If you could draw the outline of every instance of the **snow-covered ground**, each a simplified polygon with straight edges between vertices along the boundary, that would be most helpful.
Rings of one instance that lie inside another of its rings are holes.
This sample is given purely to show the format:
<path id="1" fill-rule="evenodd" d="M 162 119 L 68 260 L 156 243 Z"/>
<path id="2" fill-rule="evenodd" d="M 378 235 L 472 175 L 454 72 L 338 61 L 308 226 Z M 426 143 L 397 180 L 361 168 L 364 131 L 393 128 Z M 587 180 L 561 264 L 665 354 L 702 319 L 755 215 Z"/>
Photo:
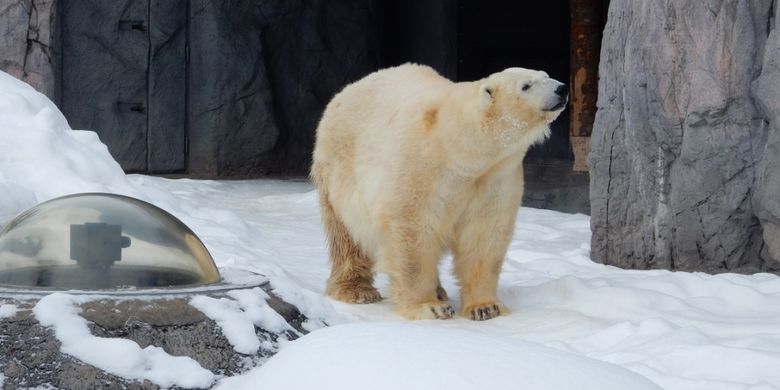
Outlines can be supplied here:
<path id="1" fill-rule="evenodd" d="M 393 314 L 389 302 L 366 305 L 351 305 L 332 301 L 322 295 L 329 268 L 315 192 L 306 181 L 214 181 L 174 180 L 138 175 L 125 175 L 92 131 L 73 131 L 53 104 L 27 86 L 0 71 L 0 225 L 39 202 L 69 193 L 94 191 L 113 192 L 137 197 L 166 209 L 191 227 L 203 240 L 225 276 L 235 267 L 267 275 L 277 294 L 300 307 L 312 320 L 307 327 L 314 332 L 296 341 L 282 344 L 281 351 L 264 365 L 234 378 L 212 378 L 189 361 L 174 360 L 163 351 L 122 344 L 143 368 L 118 367 L 113 372 L 129 378 L 151 378 L 156 383 L 185 385 L 187 378 L 225 388 L 253 388 L 259 383 L 278 384 L 278 388 L 307 388 L 314 383 L 326 388 L 467 388 L 495 386 L 502 388 L 654 388 L 648 380 L 665 389 L 780 389 L 780 278 L 774 275 L 721 275 L 660 271 L 629 271 L 593 263 L 589 258 L 589 217 L 523 207 L 500 279 L 499 296 L 513 313 L 490 321 L 474 322 L 460 317 L 445 321 L 406 322 Z M 217 320 L 238 352 L 252 353 L 258 342 L 246 338 L 248 323 L 285 328 L 252 294 L 219 301 L 199 298 L 192 303 Z M 54 327 L 64 340 L 63 351 L 87 361 L 77 340 L 87 340 L 93 349 L 114 348 L 89 335 L 72 306 L 79 299 L 60 294 L 45 298 L 35 311 L 40 321 Z M 442 283 L 458 306 L 457 290 L 449 259 L 443 259 Z M 387 279 L 378 277 L 379 290 L 387 296 Z M 0 316 L 14 315 L 15 307 L 2 306 Z"/>

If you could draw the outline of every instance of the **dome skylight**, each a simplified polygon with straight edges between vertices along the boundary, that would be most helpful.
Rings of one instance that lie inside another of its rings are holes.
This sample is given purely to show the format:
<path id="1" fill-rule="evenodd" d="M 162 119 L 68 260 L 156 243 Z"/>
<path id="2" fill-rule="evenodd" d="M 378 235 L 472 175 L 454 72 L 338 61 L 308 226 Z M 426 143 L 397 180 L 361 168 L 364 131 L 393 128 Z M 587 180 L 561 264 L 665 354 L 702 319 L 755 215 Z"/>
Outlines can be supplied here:
<path id="1" fill-rule="evenodd" d="M 197 286 L 219 282 L 220 276 L 211 256 L 199 238 L 181 221 L 158 207 L 134 198 L 114 194 L 89 193 L 65 196 L 42 203 L 19 215 L 0 232 L 0 285 L 8 287 L 90 290 Z"/>

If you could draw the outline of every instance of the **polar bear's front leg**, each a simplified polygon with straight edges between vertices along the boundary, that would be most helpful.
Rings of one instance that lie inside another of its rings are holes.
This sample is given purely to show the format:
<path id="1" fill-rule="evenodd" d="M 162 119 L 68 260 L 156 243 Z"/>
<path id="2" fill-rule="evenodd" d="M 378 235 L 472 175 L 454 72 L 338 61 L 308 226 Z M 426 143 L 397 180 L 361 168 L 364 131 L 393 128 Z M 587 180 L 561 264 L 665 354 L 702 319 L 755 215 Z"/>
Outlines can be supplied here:
<path id="1" fill-rule="evenodd" d="M 434 239 L 408 232 L 398 235 L 390 234 L 384 242 L 381 252 L 384 271 L 389 274 L 391 298 L 395 305 L 396 312 L 405 318 L 410 320 L 427 319 L 449 319 L 454 315 L 454 311 L 447 299 L 446 293 L 440 286 L 438 270 L 438 263 L 442 251 L 441 246 Z"/>
<path id="2" fill-rule="evenodd" d="M 468 206 L 456 230 L 456 241 L 453 245 L 454 270 L 461 286 L 462 315 L 473 320 L 487 320 L 510 312 L 497 298 L 497 285 L 504 258 L 513 234 L 516 217 L 522 196 L 522 173 L 502 181 L 498 181 L 488 188 Z"/>
<path id="3" fill-rule="evenodd" d="M 509 314 L 508 308 L 498 300 L 496 293 L 498 281 L 498 277 L 502 263 L 502 258 L 495 256 L 476 257 L 472 256 L 461 256 L 460 260 L 456 260 L 455 270 L 461 281 L 461 293 L 462 307 L 461 314 L 468 319 L 480 321 L 491 319 L 503 315 Z"/>
<path id="4" fill-rule="evenodd" d="M 421 274 L 416 277 L 402 276 L 395 276 L 391 275 L 391 295 L 396 306 L 395 309 L 398 314 L 405 318 L 410 320 L 431 319 L 447 319 L 452 318 L 454 314 L 454 310 L 451 304 L 446 297 L 446 291 L 442 295 L 443 289 L 436 286 L 434 279 L 425 277 Z M 429 286 L 432 281 L 434 283 L 432 289 L 424 286 Z"/>

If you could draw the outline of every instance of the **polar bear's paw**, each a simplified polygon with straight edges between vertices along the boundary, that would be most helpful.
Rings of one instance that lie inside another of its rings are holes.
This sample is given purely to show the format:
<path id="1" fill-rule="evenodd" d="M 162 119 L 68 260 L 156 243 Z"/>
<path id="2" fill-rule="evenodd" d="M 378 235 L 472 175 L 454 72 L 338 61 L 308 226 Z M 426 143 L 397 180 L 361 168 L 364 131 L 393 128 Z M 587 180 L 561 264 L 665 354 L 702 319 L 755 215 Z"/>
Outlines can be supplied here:
<path id="1" fill-rule="evenodd" d="M 409 307 L 400 309 L 399 312 L 402 316 L 410 320 L 435 319 L 451 319 L 454 315 L 454 310 L 451 304 L 448 302 L 435 301 L 437 302 L 433 302 L 413 305 Z"/>
<path id="2" fill-rule="evenodd" d="M 472 319 L 470 320 L 481 321 L 488 320 L 499 316 L 500 315 L 505 315 L 509 314 L 509 310 L 500 302 L 489 302 L 487 303 L 469 305 L 464 308 L 462 312 L 463 316 Z"/>
<path id="3" fill-rule="evenodd" d="M 382 298 L 378 290 L 371 285 L 357 284 L 352 284 L 348 285 L 329 286 L 327 293 L 330 296 L 338 300 L 349 303 L 364 304 L 379 302 Z"/>

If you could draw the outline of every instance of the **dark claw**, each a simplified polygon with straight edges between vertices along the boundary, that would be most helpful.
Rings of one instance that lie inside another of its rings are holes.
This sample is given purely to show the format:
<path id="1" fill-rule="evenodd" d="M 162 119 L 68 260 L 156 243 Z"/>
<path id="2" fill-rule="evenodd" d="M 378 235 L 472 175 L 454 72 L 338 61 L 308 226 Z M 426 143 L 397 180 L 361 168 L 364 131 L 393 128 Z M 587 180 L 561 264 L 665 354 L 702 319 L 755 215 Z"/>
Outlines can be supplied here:
<path id="1" fill-rule="evenodd" d="M 494 304 L 495 305 L 484 307 L 479 308 L 471 310 L 470 316 L 472 320 L 480 320 L 478 321 L 488 320 L 496 317 L 500 315 L 500 309 L 498 305 Z"/>
<path id="2" fill-rule="evenodd" d="M 433 313 L 435 318 L 438 319 L 440 319 L 440 316 L 439 315 L 433 307 L 430 307 L 431 312 Z"/>

